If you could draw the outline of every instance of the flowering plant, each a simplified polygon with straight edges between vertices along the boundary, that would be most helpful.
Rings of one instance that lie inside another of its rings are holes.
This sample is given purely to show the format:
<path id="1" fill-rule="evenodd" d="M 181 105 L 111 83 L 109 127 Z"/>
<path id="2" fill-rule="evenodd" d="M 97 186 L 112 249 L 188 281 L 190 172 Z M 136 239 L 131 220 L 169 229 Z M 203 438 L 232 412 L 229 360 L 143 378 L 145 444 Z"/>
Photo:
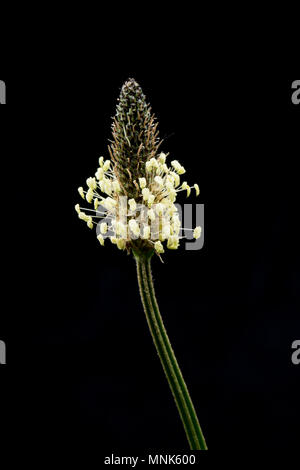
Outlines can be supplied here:
<path id="1" fill-rule="evenodd" d="M 140 87 L 133 79 L 129 79 L 122 88 L 112 126 L 113 139 L 109 147 L 110 159 L 99 158 L 99 166 L 94 176 L 87 179 L 87 189 L 78 188 L 79 194 L 89 204 L 93 204 L 93 208 L 84 208 L 77 204 L 75 208 L 80 219 L 84 221 L 91 230 L 96 226 L 97 238 L 103 247 L 106 237 L 121 250 L 133 253 L 137 266 L 137 274 L 141 297 L 151 334 L 176 403 L 191 449 L 207 449 L 197 416 L 165 329 L 158 307 L 155 295 L 151 271 L 151 258 L 154 253 L 161 257 L 165 247 L 171 250 L 178 249 L 183 230 L 193 230 L 188 228 L 183 229 L 175 202 L 179 191 L 186 191 L 188 197 L 193 189 L 199 195 L 199 185 L 190 186 L 186 181 L 181 182 L 180 178 L 185 172 L 185 168 L 176 160 L 171 161 L 171 165 L 166 164 L 168 155 L 159 150 L 161 142 L 157 128 L 158 124 Z M 201 234 L 201 227 L 197 226 L 193 231 L 194 238 L 199 238 Z"/>

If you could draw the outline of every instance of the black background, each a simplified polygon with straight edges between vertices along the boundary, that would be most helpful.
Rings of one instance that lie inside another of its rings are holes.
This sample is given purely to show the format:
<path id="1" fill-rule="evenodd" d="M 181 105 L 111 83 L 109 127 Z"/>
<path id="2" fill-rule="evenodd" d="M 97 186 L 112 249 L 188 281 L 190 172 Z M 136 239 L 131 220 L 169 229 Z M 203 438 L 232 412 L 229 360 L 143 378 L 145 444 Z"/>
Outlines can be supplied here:
<path id="1" fill-rule="evenodd" d="M 258 65 L 225 61 L 227 66 L 209 70 L 200 55 L 197 61 L 162 53 L 161 61 L 136 59 L 119 61 L 113 56 L 106 60 L 80 52 L 80 61 L 75 53 L 36 64 L 21 58 L 13 73 L 1 76 L 7 83 L 7 106 L 1 108 L 2 141 L 9 168 L 3 167 L 3 221 L 4 229 L 3 257 L 8 301 L 1 317 L 1 338 L 7 342 L 7 366 L 0 366 L 6 439 L 22 445 L 30 455 L 37 446 L 51 455 L 61 448 L 101 455 L 119 451 L 124 455 L 133 449 L 140 452 L 176 450 L 179 454 L 187 449 L 184 433 L 148 331 L 138 294 L 134 260 L 109 245 L 100 248 L 95 236 L 76 216 L 74 205 L 80 200 L 76 190 L 95 172 L 99 156 L 106 156 L 112 116 L 121 85 L 130 76 L 140 83 L 159 120 L 161 137 L 166 138 L 161 148 L 187 167 L 187 181 L 200 183 L 201 197 L 187 201 L 205 203 L 205 244 L 201 251 L 166 252 L 163 264 L 154 259 L 153 267 L 157 296 L 169 335 L 193 399 L 209 448 L 215 452 L 227 449 L 293 450 L 299 445 L 299 367 L 291 363 L 291 343 L 300 337 L 299 305 L 298 202 L 299 108 L 291 103 L 291 81 L 257 69 Z"/>

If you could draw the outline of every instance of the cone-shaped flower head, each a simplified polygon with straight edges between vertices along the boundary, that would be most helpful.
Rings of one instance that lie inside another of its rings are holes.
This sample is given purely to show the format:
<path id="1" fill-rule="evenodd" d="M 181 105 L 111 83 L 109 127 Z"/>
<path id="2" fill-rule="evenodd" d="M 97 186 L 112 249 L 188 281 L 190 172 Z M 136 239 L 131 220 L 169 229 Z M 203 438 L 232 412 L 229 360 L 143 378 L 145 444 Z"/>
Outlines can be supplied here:
<path id="1" fill-rule="evenodd" d="M 121 188 L 121 193 L 125 195 L 129 198 L 137 196 L 138 189 L 137 185 L 139 178 L 146 177 L 146 162 L 156 156 L 160 142 L 157 129 L 158 125 L 143 92 L 141 88 L 134 79 L 129 79 L 122 87 L 116 110 L 116 114 L 113 120 L 112 129 L 113 141 L 110 147 L 111 157 L 115 164 L 114 171 L 119 181 Z"/>
<path id="2" fill-rule="evenodd" d="M 93 209 L 83 209 L 77 203 L 75 209 L 80 219 L 87 223 L 88 228 L 97 227 L 97 238 L 102 246 L 106 237 L 121 250 L 141 252 L 149 252 L 154 251 L 159 254 L 164 252 L 164 241 L 168 249 L 177 249 L 181 238 L 181 224 L 175 203 L 178 192 L 185 190 L 189 197 L 192 187 L 199 196 L 199 188 L 197 184 L 189 186 L 186 181 L 180 183 L 180 176 L 185 173 L 184 167 L 176 160 L 171 161 L 170 167 L 166 164 L 167 155 L 159 151 L 160 141 L 157 128 L 158 124 L 140 87 L 133 79 L 129 79 L 122 87 L 112 127 L 112 133 L 113 139 L 109 149 L 111 160 L 100 157 L 99 166 L 94 176 L 86 179 L 87 191 L 82 187 L 78 188 L 79 195 L 90 204 L 93 204 Z M 194 237 L 199 238 L 201 231 L 199 227 L 194 230 Z"/>

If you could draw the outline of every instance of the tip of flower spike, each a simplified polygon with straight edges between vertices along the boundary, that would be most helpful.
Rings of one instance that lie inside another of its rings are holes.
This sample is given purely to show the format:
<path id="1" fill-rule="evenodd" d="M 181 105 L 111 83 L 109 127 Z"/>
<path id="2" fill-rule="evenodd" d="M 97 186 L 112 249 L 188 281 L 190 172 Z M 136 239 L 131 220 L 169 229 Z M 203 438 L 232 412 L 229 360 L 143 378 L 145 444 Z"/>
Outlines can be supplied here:
<path id="1" fill-rule="evenodd" d="M 122 87 L 121 93 L 125 93 L 132 92 L 130 93 L 142 91 L 141 90 L 141 88 L 137 81 L 133 78 L 128 78 L 125 82 Z"/>

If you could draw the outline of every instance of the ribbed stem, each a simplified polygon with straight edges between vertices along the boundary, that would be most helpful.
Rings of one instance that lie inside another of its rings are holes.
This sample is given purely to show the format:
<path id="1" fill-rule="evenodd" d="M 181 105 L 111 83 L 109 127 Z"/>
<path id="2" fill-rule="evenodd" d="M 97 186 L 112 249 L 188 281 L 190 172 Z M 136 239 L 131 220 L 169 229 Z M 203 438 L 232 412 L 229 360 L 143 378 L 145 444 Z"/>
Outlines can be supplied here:
<path id="1" fill-rule="evenodd" d="M 206 443 L 192 402 L 186 385 L 183 378 L 160 314 L 155 295 L 151 271 L 151 256 L 145 257 L 136 255 L 137 271 L 138 280 L 141 297 L 148 325 L 158 354 L 178 409 L 186 434 L 191 450 L 207 450 Z"/>

